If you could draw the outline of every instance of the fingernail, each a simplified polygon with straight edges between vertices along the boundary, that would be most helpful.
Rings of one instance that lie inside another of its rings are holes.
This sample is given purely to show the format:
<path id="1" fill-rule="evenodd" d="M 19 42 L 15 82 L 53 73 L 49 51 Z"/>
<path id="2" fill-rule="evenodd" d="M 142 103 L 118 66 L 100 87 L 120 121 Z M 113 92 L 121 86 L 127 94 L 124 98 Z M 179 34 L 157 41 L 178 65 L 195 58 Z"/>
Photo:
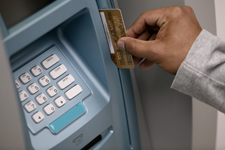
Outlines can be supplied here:
<path id="1" fill-rule="evenodd" d="M 120 48 L 118 49 L 125 50 L 125 46 L 123 41 L 118 41 L 117 44 L 117 46 Z"/>

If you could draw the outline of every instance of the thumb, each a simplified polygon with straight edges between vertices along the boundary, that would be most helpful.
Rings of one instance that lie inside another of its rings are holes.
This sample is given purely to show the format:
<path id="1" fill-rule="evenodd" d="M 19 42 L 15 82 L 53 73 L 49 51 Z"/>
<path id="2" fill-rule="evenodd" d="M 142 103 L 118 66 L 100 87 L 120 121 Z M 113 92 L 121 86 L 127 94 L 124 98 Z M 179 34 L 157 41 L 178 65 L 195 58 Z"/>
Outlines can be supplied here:
<path id="1" fill-rule="evenodd" d="M 126 51 L 134 56 L 144 58 L 149 57 L 147 56 L 151 55 L 151 51 L 153 47 L 154 42 L 152 41 L 145 41 L 134 38 L 128 37 L 123 37 L 118 40 L 117 45 L 121 50 L 125 50 Z"/>

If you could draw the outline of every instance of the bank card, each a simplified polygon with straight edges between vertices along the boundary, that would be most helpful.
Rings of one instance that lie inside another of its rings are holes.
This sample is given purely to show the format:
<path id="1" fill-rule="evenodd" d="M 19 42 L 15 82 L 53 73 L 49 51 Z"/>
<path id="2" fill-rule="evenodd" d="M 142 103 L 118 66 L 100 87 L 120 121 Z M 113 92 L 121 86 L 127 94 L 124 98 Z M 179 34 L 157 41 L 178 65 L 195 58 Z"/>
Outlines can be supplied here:
<path id="1" fill-rule="evenodd" d="M 119 39 L 120 38 L 126 36 L 126 32 L 125 28 L 124 23 L 121 12 L 119 9 L 102 9 L 100 10 L 99 10 L 102 21 L 104 28 L 106 36 L 110 51 L 112 61 L 115 63 L 118 68 L 134 68 L 133 58 L 132 55 L 127 53 L 127 52 L 120 50 L 117 46 L 117 42 Z"/>

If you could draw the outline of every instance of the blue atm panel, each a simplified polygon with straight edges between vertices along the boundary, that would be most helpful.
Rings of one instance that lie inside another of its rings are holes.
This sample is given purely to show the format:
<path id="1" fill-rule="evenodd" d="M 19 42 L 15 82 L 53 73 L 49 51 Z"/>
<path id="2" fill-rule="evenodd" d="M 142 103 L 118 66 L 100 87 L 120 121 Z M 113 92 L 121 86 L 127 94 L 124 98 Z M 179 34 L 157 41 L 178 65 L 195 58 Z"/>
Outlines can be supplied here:
<path id="1" fill-rule="evenodd" d="M 140 149 L 137 121 L 135 107 L 129 70 L 119 70 L 111 60 L 108 46 L 98 9 L 101 8 L 114 8 L 113 3 L 109 0 L 102 1 L 88 0 L 65 0 L 63 1 L 55 1 L 9 29 L 5 31 L 4 42 L 7 49 L 18 94 L 18 99 L 21 105 L 28 129 L 30 144 L 33 149 L 120 149 Z"/>

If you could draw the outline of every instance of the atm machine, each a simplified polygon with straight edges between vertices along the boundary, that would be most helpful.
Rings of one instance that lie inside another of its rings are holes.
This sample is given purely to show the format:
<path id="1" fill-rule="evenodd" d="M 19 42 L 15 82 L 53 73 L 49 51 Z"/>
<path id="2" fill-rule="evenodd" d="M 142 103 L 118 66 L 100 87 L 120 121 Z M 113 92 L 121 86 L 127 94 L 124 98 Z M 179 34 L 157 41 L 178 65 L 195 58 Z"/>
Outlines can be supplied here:
<path id="1" fill-rule="evenodd" d="M 132 88 L 130 73 L 128 69 L 118 69 L 111 59 L 108 46 L 101 19 L 99 13 L 99 9 L 109 9 L 114 8 L 114 4 L 112 0 L 55 0 L 33 1 L 32 4 L 25 0 L 10 1 L 6 0 L 4 7 L 1 7 L 1 15 L 0 22 L 2 35 L 1 52 L 1 77 L 0 82 L 1 86 L 0 91 L 1 95 L 0 110 L 1 127 L 0 132 L 1 141 L 0 149 L 14 148 L 21 149 L 19 141 L 25 142 L 24 149 L 80 149 L 84 150 L 89 149 L 101 149 L 105 150 L 116 149 L 126 150 L 131 149 L 140 149 L 140 144 L 135 105 Z M 21 14 L 15 14 L 12 16 L 6 13 L 16 4 L 16 9 L 23 9 L 29 6 L 29 10 Z M 9 15 L 12 20 L 7 20 Z"/>

